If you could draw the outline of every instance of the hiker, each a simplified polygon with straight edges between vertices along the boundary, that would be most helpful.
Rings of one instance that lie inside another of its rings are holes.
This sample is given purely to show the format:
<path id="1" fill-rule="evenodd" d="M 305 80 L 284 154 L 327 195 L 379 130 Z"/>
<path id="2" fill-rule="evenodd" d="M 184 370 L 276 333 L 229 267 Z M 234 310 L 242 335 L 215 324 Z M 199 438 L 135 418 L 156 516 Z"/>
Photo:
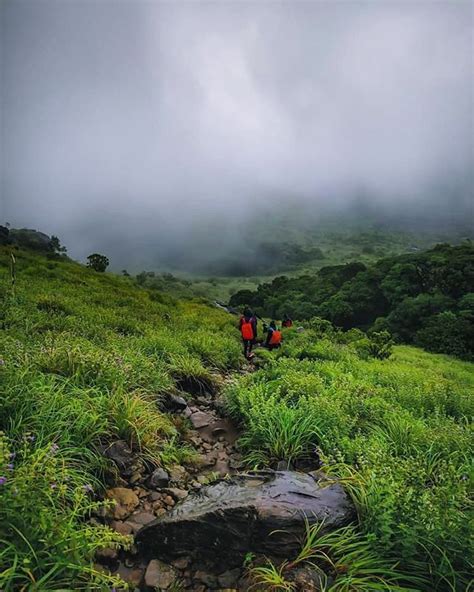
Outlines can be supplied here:
<path id="1" fill-rule="evenodd" d="M 239 328 L 241 332 L 243 343 L 244 351 L 244 355 L 248 360 L 253 356 L 252 352 L 252 348 L 257 336 L 257 320 L 255 316 L 251 310 L 248 307 L 244 309 L 243 314 L 239 322 Z"/>
<path id="2" fill-rule="evenodd" d="M 272 320 L 269 325 L 265 342 L 264 346 L 271 350 L 281 347 L 282 337 L 281 331 L 277 327 L 275 321 Z"/>
<path id="3" fill-rule="evenodd" d="M 283 327 L 287 328 L 292 327 L 293 323 L 291 318 L 286 314 L 284 316 L 283 314 L 282 327 Z"/>

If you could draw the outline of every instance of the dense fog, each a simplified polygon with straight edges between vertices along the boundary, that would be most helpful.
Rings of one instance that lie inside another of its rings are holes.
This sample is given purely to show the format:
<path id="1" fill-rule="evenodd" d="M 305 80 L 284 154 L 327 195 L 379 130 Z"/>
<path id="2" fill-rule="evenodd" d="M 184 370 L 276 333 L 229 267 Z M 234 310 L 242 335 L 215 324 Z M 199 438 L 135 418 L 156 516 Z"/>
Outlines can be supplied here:
<path id="1" fill-rule="evenodd" d="M 189 2 L 7 1 L 1 3 L 1 222 L 59 235 L 72 257 L 83 258 L 92 251 L 106 252 L 115 267 L 145 268 L 174 267 L 192 269 L 236 250 L 248 257 L 248 246 L 257 241 L 261 227 L 274 225 L 277 239 L 280 220 L 293 215 L 297 223 L 308 226 L 328 215 L 349 219 L 358 215 L 410 227 L 432 223 L 444 227 L 471 224 L 473 213 L 473 119 L 472 4 L 468 2 Z"/>

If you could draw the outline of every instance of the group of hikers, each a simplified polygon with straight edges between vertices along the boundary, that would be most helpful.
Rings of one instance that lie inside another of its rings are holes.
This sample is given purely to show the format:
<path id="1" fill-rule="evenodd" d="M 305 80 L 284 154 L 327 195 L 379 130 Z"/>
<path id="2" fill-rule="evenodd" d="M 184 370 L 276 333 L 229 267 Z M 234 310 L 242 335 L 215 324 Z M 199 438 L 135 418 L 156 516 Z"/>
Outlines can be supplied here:
<path id="1" fill-rule="evenodd" d="M 258 318 L 256 314 L 247 307 L 244 310 L 239 322 L 239 327 L 243 341 L 244 355 L 247 359 L 251 359 L 253 356 L 252 350 L 257 341 L 257 332 Z M 261 319 L 263 324 L 263 331 L 266 335 L 262 345 L 268 349 L 272 350 L 280 347 L 283 339 L 281 329 L 278 328 L 276 323 L 273 319 L 267 326 L 266 322 Z M 291 318 L 284 314 L 282 322 L 282 327 L 290 327 L 293 325 Z"/>

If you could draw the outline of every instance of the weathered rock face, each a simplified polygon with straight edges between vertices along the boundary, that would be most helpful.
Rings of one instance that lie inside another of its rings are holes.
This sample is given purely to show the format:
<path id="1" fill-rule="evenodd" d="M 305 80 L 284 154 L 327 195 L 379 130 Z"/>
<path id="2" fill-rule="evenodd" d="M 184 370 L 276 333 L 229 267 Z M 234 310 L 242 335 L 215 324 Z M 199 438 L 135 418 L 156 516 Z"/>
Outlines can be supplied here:
<path id="1" fill-rule="evenodd" d="M 311 524 L 324 521 L 324 531 L 331 530 L 348 524 L 355 517 L 354 507 L 340 484 L 329 480 L 319 474 L 311 475 L 289 471 L 274 472 L 268 471 L 242 475 L 202 488 L 200 492 L 189 496 L 165 516 L 146 525 L 138 532 L 136 538 L 147 556 L 160 558 L 168 561 L 187 555 L 195 559 L 218 563 L 221 567 L 238 565 L 247 551 L 287 557 L 299 550 L 305 530 L 305 517 Z"/>

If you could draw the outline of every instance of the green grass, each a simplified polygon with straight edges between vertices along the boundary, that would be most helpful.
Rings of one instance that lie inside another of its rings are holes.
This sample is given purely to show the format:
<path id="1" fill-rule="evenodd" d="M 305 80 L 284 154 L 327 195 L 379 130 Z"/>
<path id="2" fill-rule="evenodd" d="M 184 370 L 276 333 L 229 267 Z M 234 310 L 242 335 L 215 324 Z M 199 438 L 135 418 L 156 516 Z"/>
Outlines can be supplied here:
<path id="1" fill-rule="evenodd" d="M 266 355 L 263 368 L 227 387 L 228 409 L 242 425 L 244 432 L 240 444 L 250 466 L 264 466 L 279 459 L 303 459 L 312 448 L 318 447 L 324 459 L 326 471 L 342 478 L 356 503 L 359 517 L 359 534 L 366 536 L 364 545 L 370 545 L 372 554 L 387 565 L 398 563 L 397 571 L 408 577 L 414 573 L 424 580 L 415 588 L 428 591 L 464 590 L 468 583 L 473 557 L 470 535 L 472 531 L 472 434 L 474 365 L 445 356 L 429 354 L 411 347 L 395 347 L 393 356 L 386 360 L 370 359 L 358 350 L 356 333 L 352 344 L 349 336 L 334 332 L 321 333 L 308 329 L 299 336 L 294 330 L 286 331 L 285 347 L 271 358 Z M 338 575 L 334 590 L 362 590 L 379 588 L 350 585 Z"/>
<path id="2" fill-rule="evenodd" d="M 17 282 L 11 287 L 9 251 L 0 248 L 0 478 L 0 588 L 6 592 L 21 590 L 108 590 L 120 583 L 94 568 L 94 555 L 100 547 L 129 545 L 129 540 L 87 519 L 99 509 L 104 473 L 110 469 L 99 449 L 117 438 L 125 439 L 133 449 L 152 462 L 166 466 L 193 459 L 193 451 L 180 443 L 183 426 L 159 411 L 159 404 L 166 393 L 181 390 L 198 393 L 215 392 L 223 382 L 220 375 L 239 368 L 241 349 L 233 317 L 193 300 L 181 301 L 157 291 L 138 287 L 130 278 L 98 273 L 65 259 L 47 258 L 25 251 L 16 251 Z M 327 324 L 312 320 L 303 334 L 288 329 L 282 350 L 256 353 L 258 371 L 232 382 L 226 390 L 229 411 L 244 427 L 240 444 L 250 466 L 264 466 L 281 459 L 299 462 L 319 447 L 327 472 L 340 477 L 356 503 L 359 524 L 327 536 L 317 531 L 308 532 L 298 558 L 287 558 L 286 566 L 261 565 L 259 585 L 289 590 L 287 569 L 312 561 L 333 575 L 332 591 L 396 590 L 404 587 L 422 591 L 462 592 L 468 584 L 473 554 L 469 543 L 472 530 L 472 430 L 474 374 L 472 364 L 398 345 L 387 360 L 373 359 L 369 350 L 360 347 L 361 332 L 336 333 Z"/>
<path id="3" fill-rule="evenodd" d="M 131 447 L 152 462 L 164 465 L 193 460 L 193 451 L 181 445 L 178 429 L 159 409 L 158 404 L 165 393 L 194 384 L 205 390 L 217 388 L 217 372 L 239 367 L 240 349 L 232 317 L 193 301 L 181 302 L 156 292 L 138 288 L 131 280 L 109 274 L 101 274 L 65 259 L 44 257 L 27 251 L 15 251 L 17 283 L 11 287 L 9 250 L 0 248 L 0 286 L 2 297 L 0 313 L 0 509 L 0 588 L 6 592 L 16 590 L 105 590 L 119 585 L 118 581 L 93 568 L 94 554 L 101 547 L 129 544 L 128 540 L 104 526 L 95 526 L 86 520 L 99 507 L 95 497 L 102 492 L 102 478 L 109 465 L 98 451 L 100 446 L 119 438 L 127 441 Z"/>

